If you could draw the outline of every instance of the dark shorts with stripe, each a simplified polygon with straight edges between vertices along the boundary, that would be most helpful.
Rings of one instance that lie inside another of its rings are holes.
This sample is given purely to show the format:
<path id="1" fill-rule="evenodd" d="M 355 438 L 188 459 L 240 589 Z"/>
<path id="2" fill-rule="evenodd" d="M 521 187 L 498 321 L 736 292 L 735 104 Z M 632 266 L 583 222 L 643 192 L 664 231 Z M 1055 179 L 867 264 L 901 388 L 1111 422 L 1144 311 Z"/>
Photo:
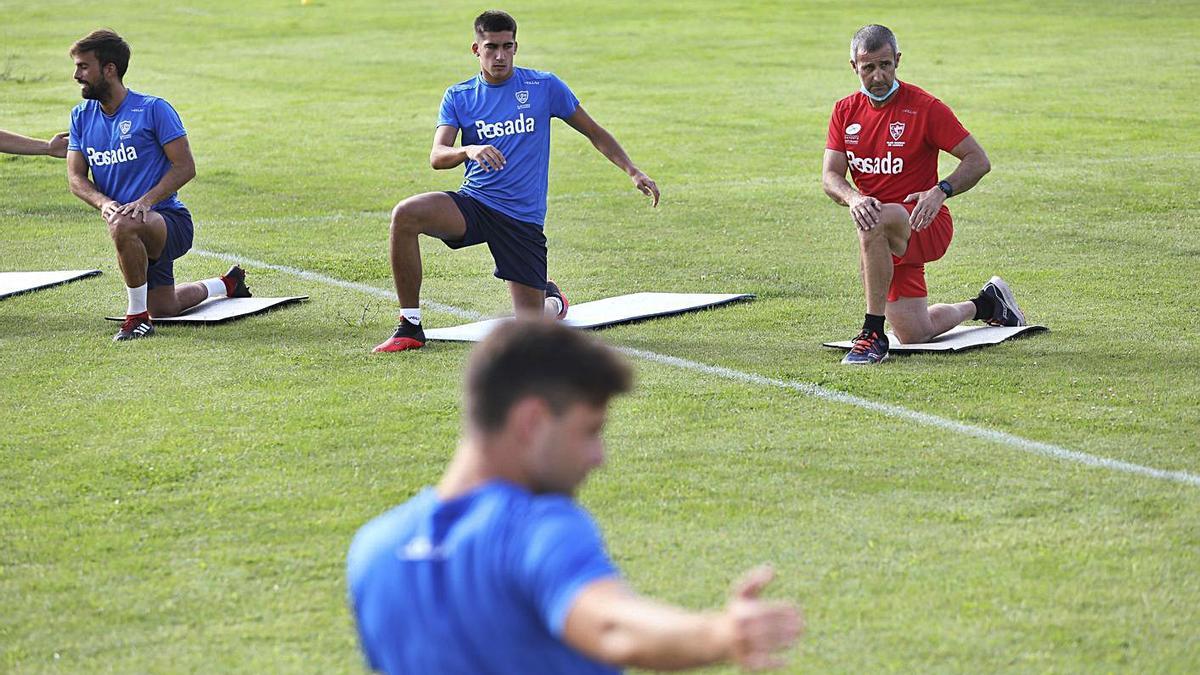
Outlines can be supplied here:
<path id="1" fill-rule="evenodd" d="M 442 240 L 449 248 L 456 249 L 486 243 L 492 255 L 495 265 L 494 276 L 501 279 L 544 290 L 547 282 L 547 241 L 542 228 L 535 224 L 516 220 L 484 204 L 473 197 L 456 192 L 447 191 L 448 195 L 454 200 L 466 222 L 466 232 L 463 238 L 457 241 Z"/>
<path id="2" fill-rule="evenodd" d="M 147 282 L 149 288 L 174 285 L 173 264 L 174 260 L 182 256 L 192 247 L 194 231 L 191 213 L 185 208 L 177 208 L 166 207 L 153 209 L 165 219 L 167 233 L 166 241 L 162 250 L 156 259 L 149 261 L 147 272 Z"/>

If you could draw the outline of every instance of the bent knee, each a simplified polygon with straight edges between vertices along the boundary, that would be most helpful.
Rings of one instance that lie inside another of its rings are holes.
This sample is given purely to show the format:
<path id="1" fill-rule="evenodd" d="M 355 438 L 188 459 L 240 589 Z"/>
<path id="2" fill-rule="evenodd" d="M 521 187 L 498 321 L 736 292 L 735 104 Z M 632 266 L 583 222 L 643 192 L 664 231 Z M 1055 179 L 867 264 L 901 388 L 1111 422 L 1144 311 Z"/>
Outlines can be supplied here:
<path id="1" fill-rule="evenodd" d="M 421 231 L 421 219 L 419 207 L 412 203 L 412 200 L 406 200 L 397 204 L 393 209 L 391 215 L 391 230 L 394 233 L 413 234 L 419 234 Z"/>
<path id="2" fill-rule="evenodd" d="M 108 230 L 111 238 L 115 240 L 133 238 L 138 236 L 139 223 L 131 217 L 124 215 L 120 215 L 108 223 Z"/>

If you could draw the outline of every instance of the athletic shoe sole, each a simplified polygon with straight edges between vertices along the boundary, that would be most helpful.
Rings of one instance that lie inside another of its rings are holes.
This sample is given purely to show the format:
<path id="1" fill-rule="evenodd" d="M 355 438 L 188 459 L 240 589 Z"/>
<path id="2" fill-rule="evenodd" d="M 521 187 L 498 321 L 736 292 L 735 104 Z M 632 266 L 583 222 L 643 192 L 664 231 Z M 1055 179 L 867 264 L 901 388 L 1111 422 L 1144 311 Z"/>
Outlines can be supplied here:
<path id="1" fill-rule="evenodd" d="M 236 280 L 235 287 L 233 294 L 228 296 L 234 298 L 253 297 L 245 282 L 246 272 L 237 265 L 233 265 L 229 270 L 224 277 L 231 278 Z"/>
<path id="2" fill-rule="evenodd" d="M 426 343 L 407 337 L 403 337 L 397 338 L 393 337 L 373 348 L 372 353 L 381 353 L 396 352 L 422 348 Z"/>
<path id="3" fill-rule="evenodd" d="M 152 324 L 140 324 L 131 331 L 127 332 L 123 330 L 118 332 L 113 338 L 113 342 L 127 341 L 137 339 L 144 339 L 152 336 L 156 333 Z"/>
<path id="4" fill-rule="evenodd" d="M 861 366 L 877 365 L 889 359 L 890 357 L 890 353 L 885 353 L 882 358 L 877 361 L 864 360 L 862 361 L 855 361 L 847 360 L 848 357 L 844 358 L 840 363 L 844 365 Z"/>

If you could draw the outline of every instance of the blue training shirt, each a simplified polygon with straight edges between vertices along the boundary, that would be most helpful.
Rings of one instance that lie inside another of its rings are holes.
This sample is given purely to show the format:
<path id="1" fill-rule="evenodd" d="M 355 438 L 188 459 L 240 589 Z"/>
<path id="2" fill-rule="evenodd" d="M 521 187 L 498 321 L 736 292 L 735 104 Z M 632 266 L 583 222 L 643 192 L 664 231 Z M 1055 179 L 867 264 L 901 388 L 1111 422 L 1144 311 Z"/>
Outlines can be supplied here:
<path id="1" fill-rule="evenodd" d="M 126 96 L 114 115 L 106 115 L 97 100 L 85 100 L 72 109 L 68 149 L 82 152 L 90 167 L 93 183 L 108 197 L 122 204 L 137 200 L 159 182 L 171 166 L 162 146 L 187 134 L 179 116 L 169 103 L 160 98 L 128 90 Z M 152 207 L 185 208 L 175 192 Z"/>
<path id="2" fill-rule="evenodd" d="M 351 545 L 347 565 L 349 597 L 368 666 L 389 673 L 487 674 L 620 673 L 617 669 L 591 660 L 561 641 L 565 619 L 579 591 L 593 581 L 618 575 L 592 519 L 567 496 L 535 495 L 511 483 L 493 481 L 453 500 L 441 501 L 432 487 L 360 528 Z"/>
<path id="3" fill-rule="evenodd" d="M 503 170 L 486 172 L 477 162 L 466 160 L 464 181 L 459 191 L 517 220 L 543 226 L 545 221 L 550 145 L 550 117 L 569 118 L 578 107 L 579 101 L 565 83 L 552 73 L 515 67 L 511 76 L 501 84 L 489 84 L 481 74 L 446 89 L 441 106 L 437 126 L 452 126 L 461 130 L 461 145 L 491 144 L 503 154 L 506 161 Z"/>

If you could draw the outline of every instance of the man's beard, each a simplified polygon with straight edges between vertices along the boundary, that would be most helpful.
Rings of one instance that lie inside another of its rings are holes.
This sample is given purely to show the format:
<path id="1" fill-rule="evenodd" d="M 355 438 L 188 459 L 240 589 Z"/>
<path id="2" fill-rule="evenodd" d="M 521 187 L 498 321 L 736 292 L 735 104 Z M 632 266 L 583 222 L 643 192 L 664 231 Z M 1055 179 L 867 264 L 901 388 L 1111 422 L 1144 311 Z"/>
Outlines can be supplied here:
<path id="1" fill-rule="evenodd" d="M 111 86 L 107 81 L 102 79 L 95 84 L 85 82 L 81 90 L 81 94 L 84 99 L 89 99 L 103 101 L 107 99 L 111 91 Z"/>

